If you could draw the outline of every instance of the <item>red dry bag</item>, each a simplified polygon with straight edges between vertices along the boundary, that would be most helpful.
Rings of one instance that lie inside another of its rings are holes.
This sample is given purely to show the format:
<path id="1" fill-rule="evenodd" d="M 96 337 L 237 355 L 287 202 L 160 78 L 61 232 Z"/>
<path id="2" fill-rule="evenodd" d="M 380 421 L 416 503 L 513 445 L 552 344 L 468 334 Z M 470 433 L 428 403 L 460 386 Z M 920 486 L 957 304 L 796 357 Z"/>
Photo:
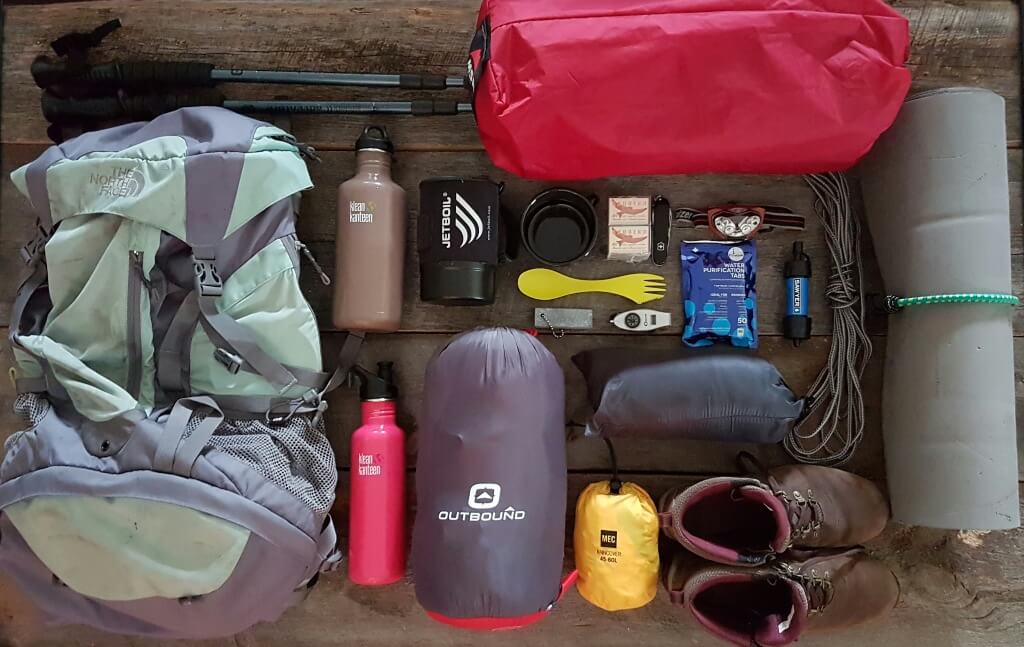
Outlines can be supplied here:
<path id="1" fill-rule="evenodd" d="M 484 145 L 495 165 L 523 177 L 550 180 L 586 179 L 622 175 L 697 173 L 801 173 L 845 170 L 867 153 L 878 136 L 892 124 L 909 88 L 907 20 L 880 0 L 483 0 L 470 60 L 476 118 Z"/>

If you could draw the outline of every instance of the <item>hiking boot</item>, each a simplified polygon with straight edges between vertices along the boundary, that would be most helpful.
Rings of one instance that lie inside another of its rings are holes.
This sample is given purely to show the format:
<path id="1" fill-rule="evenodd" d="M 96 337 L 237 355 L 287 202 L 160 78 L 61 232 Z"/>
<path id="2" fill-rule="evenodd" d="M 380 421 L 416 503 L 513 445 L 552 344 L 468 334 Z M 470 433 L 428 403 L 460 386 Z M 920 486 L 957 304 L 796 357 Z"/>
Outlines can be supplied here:
<path id="1" fill-rule="evenodd" d="M 794 552 L 786 555 L 770 566 L 747 568 L 703 564 L 694 556 L 679 552 L 666 571 L 664 581 L 672 602 L 688 609 L 699 624 L 714 636 L 743 647 L 754 645 L 769 647 L 785 645 L 797 640 L 805 633 L 845 628 L 876 619 L 887 613 L 896 605 L 899 595 L 898 583 L 892 572 L 882 563 L 869 557 L 860 548 L 843 552 L 835 551 L 808 556 Z"/>
<path id="2" fill-rule="evenodd" d="M 764 481 L 752 478 L 722 477 L 708 479 L 690 487 L 671 490 L 662 497 L 659 508 L 664 533 L 691 551 L 709 560 L 725 564 L 759 565 L 792 547 L 802 548 L 845 547 L 864 543 L 880 534 L 884 529 L 889 516 L 888 503 L 878 488 L 867 479 L 833 468 L 802 465 L 791 465 L 767 471 Z"/>

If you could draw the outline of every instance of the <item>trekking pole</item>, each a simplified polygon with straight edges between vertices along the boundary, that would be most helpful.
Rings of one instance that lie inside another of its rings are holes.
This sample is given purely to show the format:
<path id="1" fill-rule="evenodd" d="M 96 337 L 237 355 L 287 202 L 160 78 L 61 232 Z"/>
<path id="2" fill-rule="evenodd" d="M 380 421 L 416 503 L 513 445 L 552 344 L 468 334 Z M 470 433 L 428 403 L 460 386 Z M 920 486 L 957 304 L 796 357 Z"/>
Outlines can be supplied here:
<path id="1" fill-rule="evenodd" d="M 389 101 L 288 101 L 266 100 L 225 100 L 220 106 L 234 111 L 243 113 L 286 114 L 384 114 L 426 116 L 439 116 L 454 115 L 473 112 L 472 104 L 440 100 Z"/>
<path id="2" fill-rule="evenodd" d="M 44 91 L 41 102 L 43 115 L 51 124 L 81 120 L 149 119 L 183 107 L 196 106 L 219 106 L 242 113 L 277 114 L 387 114 L 425 116 L 434 115 L 453 115 L 472 112 L 472 104 L 443 100 L 388 101 L 302 101 L 270 100 L 226 100 L 216 89 L 196 92 L 71 99 L 64 99 Z"/>
<path id="3" fill-rule="evenodd" d="M 212 87 L 220 83 L 240 82 L 244 83 L 308 85 L 427 90 L 441 90 L 465 87 L 465 77 L 422 74 L 367 74 L 295 71 L 220 69 L 211 64 L 194 62 L 138 61 L 74 67 L 64 60 L 53 60 L 40 55 L 31 65 L 31 73 L 36 84 L 43 89 L 66 83 L 85 84 L 107 88 L 122 89 L 175 86 Z"/>

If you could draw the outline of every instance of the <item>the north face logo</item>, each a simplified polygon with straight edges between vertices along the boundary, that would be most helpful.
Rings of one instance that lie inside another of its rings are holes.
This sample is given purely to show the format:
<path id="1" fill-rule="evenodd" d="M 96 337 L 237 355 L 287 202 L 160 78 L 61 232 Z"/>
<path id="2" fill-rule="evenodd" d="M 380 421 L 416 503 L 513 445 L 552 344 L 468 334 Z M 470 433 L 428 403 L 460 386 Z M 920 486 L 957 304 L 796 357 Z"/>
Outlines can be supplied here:
<path id="1" fill-rule="evenodd" d="M 145 184 L 145 178 L 139 170 L 128 168 L 115 168 L 110 174 L 90 173 L 89 183 L 99 187 L 99 194 L 114 197 L 138 197 L 143 191 Z"/>

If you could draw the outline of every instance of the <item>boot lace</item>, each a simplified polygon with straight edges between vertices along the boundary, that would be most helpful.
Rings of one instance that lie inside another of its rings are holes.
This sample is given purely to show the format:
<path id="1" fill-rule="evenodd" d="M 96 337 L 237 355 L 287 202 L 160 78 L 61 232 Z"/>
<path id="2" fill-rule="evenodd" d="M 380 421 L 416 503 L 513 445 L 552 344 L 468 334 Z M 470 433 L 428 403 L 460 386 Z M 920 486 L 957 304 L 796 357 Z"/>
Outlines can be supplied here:
<path id="1" fill-rule="evenodd" d="M 767 482 L 772 491 L 785 505 L 791 527 L 790 545 L 796 540 L 815 534 L 821 529 L 825 521 L 824 510 L 809 487 L 804 493 L 799 491 L 785 492 L 780 483 L 770 475 L 757 458 L 748 452 L 742 451 L 737 456 L 737 465 L 741 473 L 745 473 L 759 478 Z"/>
<path id="2" fill-rule="evenodd" d="M 812 490 L 808 489 L 803 493 L 795 490 L 788 493 L 783 491 L 775 482 L 771 483 L 774 494 L 783 501 L 786 507 L 792 531 L 792 540 L 801 539 L 816 533 L 821 529 L 825 520 L 823 508 L 817 500 Z"/>
<path id="3" fill-rule="evenodd" d="M 781 576 L 796 582 L 804 589 L 808 597 L 808 609 L 810 614 L 819 614 L 834 600 L 834 586 L 831 580 L 831 573 L 827 570 L 820 576 L 814 568 L 807 573 L 800 573 L 789 564 L 783 562 L 776 564 L 776 569 Z"/>

